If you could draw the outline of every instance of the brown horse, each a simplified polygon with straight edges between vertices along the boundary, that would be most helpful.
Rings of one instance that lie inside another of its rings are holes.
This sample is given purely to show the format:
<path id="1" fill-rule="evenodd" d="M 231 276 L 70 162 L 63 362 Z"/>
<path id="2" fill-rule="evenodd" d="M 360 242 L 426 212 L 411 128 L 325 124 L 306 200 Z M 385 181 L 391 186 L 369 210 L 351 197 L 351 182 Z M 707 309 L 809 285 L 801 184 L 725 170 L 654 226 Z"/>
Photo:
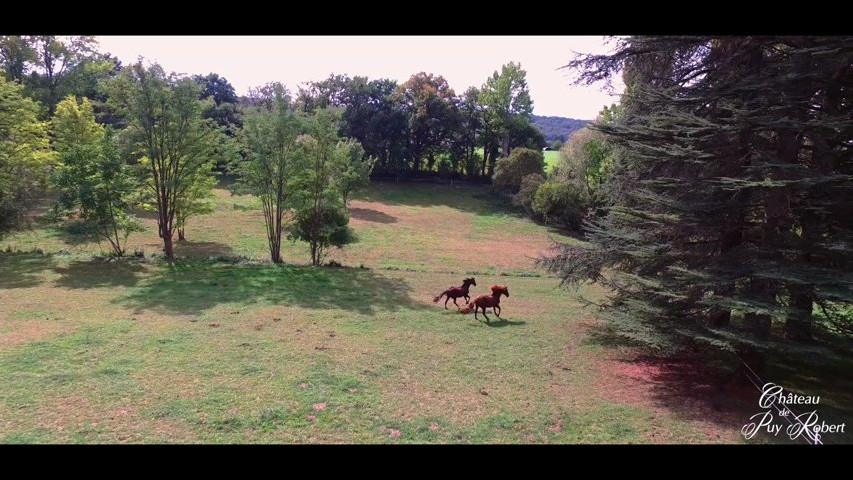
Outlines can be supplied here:
<path id="1" fill-rule="evenodd" d="M 466 302 L 470 301 L 469 291 L 470 285 L 476 286 L 475 279 L 472 277 L 464 279 L 461 287 L 450 287 L 438 296 L 434 297 L 434 303 L 437 303 L 441 297 L 446 295 L 445 305 L 445 309 L 447 309 L 447 304 L 448 300 L 453 299 L 455 306 L 460 307 L 456 301 L 457 298 L 464 297 Z"/>
<path id="2" fill-rule="evenodd" d="M 486 308 L 491 307 L 493 308 L 493 313 L 500 318 L 500 299 L 501 295 L 509 296 L 508 288 L 505 286 L 497 285 L 493 285 L 489 288 L 493 291 L 491 295 L 481 295 L 477 297 L 465 307 L 459 309 L 460 313 L 467 314 L 474 310 L 475 315 L 475 319 L 477 319 L 477 312 L 481 307 L 487 323 L 489 323 L 489 319 L 486 313 Z"/>

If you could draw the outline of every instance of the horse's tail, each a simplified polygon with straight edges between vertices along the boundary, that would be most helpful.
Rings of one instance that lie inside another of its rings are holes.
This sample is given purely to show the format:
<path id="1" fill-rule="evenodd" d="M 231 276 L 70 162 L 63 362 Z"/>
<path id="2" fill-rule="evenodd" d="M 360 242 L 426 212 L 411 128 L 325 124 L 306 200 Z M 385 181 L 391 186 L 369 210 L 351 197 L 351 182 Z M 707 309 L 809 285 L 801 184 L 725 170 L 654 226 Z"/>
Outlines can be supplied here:
<path id="1" fill-rule="evenodd" d="M 443 291 L 439 296 L 434 297 L 433 302 L 436 303 L 440 300 L 441 297 L 447 294 L 447 291 Z"/>
<path id="2" fill-rule="evenodd" d="M 467 314 L 472 312 L 475 307 L 475 301 L 471 301 L 467 306 L 459 308 L 459 312 L 463 314 Z"/>

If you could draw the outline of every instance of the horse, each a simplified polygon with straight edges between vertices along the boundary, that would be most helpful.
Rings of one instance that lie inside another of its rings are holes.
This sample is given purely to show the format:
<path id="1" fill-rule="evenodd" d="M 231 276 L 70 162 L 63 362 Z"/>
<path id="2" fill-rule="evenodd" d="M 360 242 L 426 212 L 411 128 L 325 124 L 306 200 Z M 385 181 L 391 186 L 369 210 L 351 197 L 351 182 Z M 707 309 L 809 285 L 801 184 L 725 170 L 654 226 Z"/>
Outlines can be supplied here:
<path id="1" fill-rule="evenodd" d="M 434 303 L 437 303 L 441 297 L 446 295 L 445 305 L 445 309 L 447 309 L 447 304 L 448 300 L 453 299 L 454 303 L 458 309 L 459 305 L 456 301 L 457 298 L 464 297 L 466 302 L 470 301 L 469 289 L 470 285 L 477 286 L 475 279 L 472 277 L 464 279 L 461 287 L 457 287 L 451 286 L 433 299 Z"/>
<path id="2" fill-rule="evenodd" d="M 501 307 L 499 306 L 501 294 L 509 297 L 508 287 L 500 285 L 493 285 L 489 288 L 493 291 L 491 295 L 481 295 L 477 297 L 465 307 L 459 309 L 459 312 L 463 314 L 467 314 L 474 310 L 475 315 L 475 319 L 478 319 L 477 315 L 478 309 L 482 308 L 483 313 L 487 323 L 489 323 L 489 318 L 486 314 L 486 308 L 491 307 L 493 308 L 493 313 L 500 318 Z"/>

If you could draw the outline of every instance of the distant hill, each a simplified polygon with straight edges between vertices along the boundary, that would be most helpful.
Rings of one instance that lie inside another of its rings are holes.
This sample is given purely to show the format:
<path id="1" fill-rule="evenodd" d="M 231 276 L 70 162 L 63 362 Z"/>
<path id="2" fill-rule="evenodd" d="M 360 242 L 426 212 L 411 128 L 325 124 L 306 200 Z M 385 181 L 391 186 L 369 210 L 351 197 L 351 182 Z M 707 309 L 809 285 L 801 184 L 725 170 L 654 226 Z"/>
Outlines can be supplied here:
<path id="1" fill-rule="evenodd" d="M 566 141 L 571 133 L 584 127 L 591 122 L 584 120 L 553 116 L 542 116 L 532 115 L 533 124 L 544 134 L 546 141 L 550 142 L 556 140 Z"/>

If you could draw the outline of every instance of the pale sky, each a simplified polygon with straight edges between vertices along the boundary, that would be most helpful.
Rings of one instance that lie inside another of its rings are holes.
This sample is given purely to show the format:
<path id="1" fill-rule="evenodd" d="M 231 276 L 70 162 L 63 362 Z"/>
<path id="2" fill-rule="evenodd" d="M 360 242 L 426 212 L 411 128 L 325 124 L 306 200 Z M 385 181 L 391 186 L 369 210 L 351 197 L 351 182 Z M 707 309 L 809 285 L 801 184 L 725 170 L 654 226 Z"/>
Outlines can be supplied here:
<path id="1" fill-rule="evenodd" d="M 279 81 L 294 93 L 302 82 L 323 80 L 333 73 L 366 76 L 371 79 L 390 78 L 402 83 L 419 71 L 443 75 L 458 95 L 470 86 L 481 86 L 493 72 L 509 61 L 520 62 L 526 76 L 536 115 L 560 116 L 593 120 L 602 107 L 618 101 L 618 96 L 607 95 L 602 86 L 572 87 L 565 71 L 557 69 L 569 61 L 573 51 L 585 53 L 606 53 L 612 48 L 599 36 L 523 36 L 511 37 L 489 36 L 272 36 L 97 36 L 102 52 L 112 53 L 126 65 L 135 62 L 140 55 L 150 62 L 157 61 L 167 70 L 191 75 L 215 72 L 224 77 L 233 85 L 238 95 L 246 94 L 249 87 L 256 87 L 271 81 Z M 621 93 L 623 86 L 620 79 L 614 82 L 615 93 Z"/>

